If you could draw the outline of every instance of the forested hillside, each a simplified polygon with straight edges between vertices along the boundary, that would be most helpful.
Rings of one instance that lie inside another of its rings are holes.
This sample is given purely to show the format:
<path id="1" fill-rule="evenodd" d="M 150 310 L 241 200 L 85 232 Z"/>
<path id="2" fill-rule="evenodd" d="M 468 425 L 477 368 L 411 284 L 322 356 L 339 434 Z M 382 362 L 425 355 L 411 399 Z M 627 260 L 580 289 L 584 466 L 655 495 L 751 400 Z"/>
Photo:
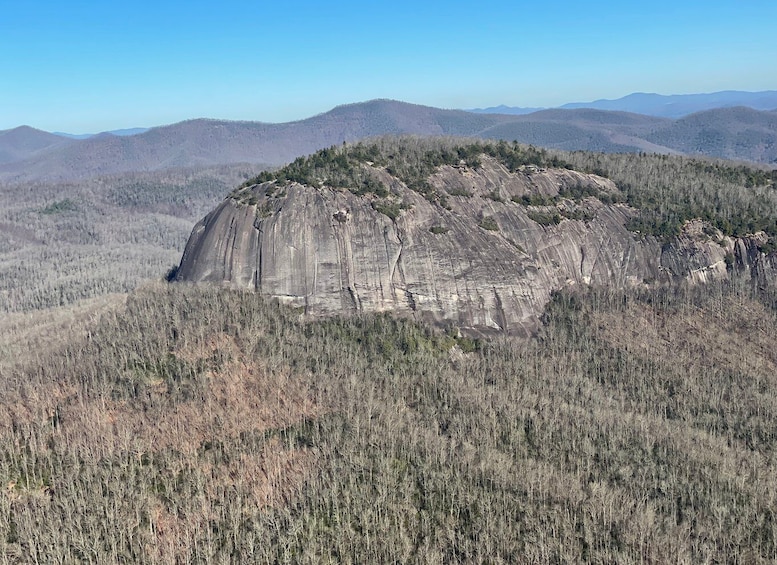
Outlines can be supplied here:
<path id="1" fill-rule="evenodd" d="M 314 321 L 251 292 L 157 282 L 133 291 L 142 279 L 161 279 L 177 257 L 195 219 L 222 199 L 246 196 L 237 186 L 259 172 L 243 167 L 101 178 L 81 183 L 3 187 L 0 352 L 0 553 L 1 563 L 342 562 L 602 563 L 729 562 L 771 563 L 777 560 L 777 434 L 777 355 L 774 348 L 777 302 L 774 281 L 745 278 L 730 264 L 730 279 L 701 286 L 645 286 L 624 290 L 578 286 L 553 295 L 534 337 L 477 340 L 384 315 L 340 317 Z M 566 194 L 565 199 L 598 198 L 636 207 L 633 236 L 670 240 L 686 219 L 700 217 L 722 233 L 768 232 L 761 251 L 770 251 L 774 240 L 774 172 L 728 163 L 659 156 L 545 152 L 516 144 L 382 139 L 374 143 L 320 153 L 257 179 L 320 180 L 379 199 L 387 187 L 363 173 L 363 163 L 386 167 L 435 206 L 445 207 L 429 178 L 446 162 L 474 168 L 485 158 L 509 168 L 556 166 L 605 175 L 615 181 L 618 192 Z M 535 196 L 515 206 L 556 206 Z"/>
<path id="2" fill-rule="evenodd" d="M 563 156 L 575 167 L 600 174 L 614 180 L 623 193 L 626 201 L 641 212 L 632 225 L 633 229 L 645 235 L 655 235 L 666 238 L 677 235 L 684 221 L 697 218 L 709 221 L 726 235 L 740 236 L 762 230 L 767 232 L 772 242 L 768 249 L 773 250 L 777 227 L 777 169 L 761 168 L 719 160 L 706 160 L 675 156 L 640 154 L 608 154 L 581 152 L 571 152 Z"/>
<path id="3" fill-rule="evenodd" d="M 295 312 L 263 301 L 256 294 L 181 285 L 149 287 L 130 296 L 124 309 L 110 310 L 68 342 L 57 344 L 2 373 L 3 404 L 0 432 L 0 539 L 2 562 L 419 562 L 570 562 L 772 562 L 777 559 L 776 484 L 777 359 L 773 346 L 777 309 L 775 292 L 738 279 L 714 286 L 622 293 L 598 291 L 558 295 L 548 309 L 536 340 L 472 342 L 382 315 L 304 323 Z"/>
<path id="4" fill-rule="evenodd" d="M 200 170 L 169 170 L 164 172 L 117 175 L 66 183 L 27 183 L 0 185 L 0 313 L 22 312 L 68 305 L 105 294 L 130 291 L 143 281 L 161 278 L 177 262 L 193 224 L 220 200 L 236 185 L 257 172 L 257 167 L 241 165 Z"/>
<path id="5" fill-rule="evenodd" d="M 772 112 L 740 108 L 717 108 L 675 120 L 637 114 L 586 108 L 544 110 L 525 115 L 482 114 L 417 105 L 391 100 L 373 100 L 336 107 L 329 111 L 303 120 L 281 123 L 196 119 L 153 128 L 133 136 L 100 135 L 81 140 L 64 138 L 22 127 L 0 133 L 0 182 L 64 181 L 141 171 L 161 171 L 172 168 L 202 168 L 244 163 L 269 166 L 279 166 L 326 147 L 387 135 L 462 136 L 518 142 L 540 146 L 548 149 L 702 155 L 710 157 L 744 160 L 772 165 L 777 157 L 777 122 Z"/>

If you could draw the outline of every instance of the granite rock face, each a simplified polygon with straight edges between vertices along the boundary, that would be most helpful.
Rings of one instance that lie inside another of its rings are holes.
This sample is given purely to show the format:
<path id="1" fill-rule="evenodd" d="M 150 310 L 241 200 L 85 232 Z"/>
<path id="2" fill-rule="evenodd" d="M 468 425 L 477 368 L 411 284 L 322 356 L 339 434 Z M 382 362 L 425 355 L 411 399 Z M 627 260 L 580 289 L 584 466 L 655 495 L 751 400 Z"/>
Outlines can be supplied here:
<path id="1" fill-rule="evenodd" d="M 624 204 L 602 203 L 616 188 L 609 179 L 564 169 L 526 169 L 513 173 L 486 156 L 479 168 L 441 166 L 429 181 L 446 199 L 432 203 L 381 169 L 372 171 L 392 192 L 388 200 L 324 186 L 266 183 L 250 187 L 228 198 L 195 226 L 182 258 L 176 280 L 221 283 L 254 290 L 302 309 L 309 315 L 393 311 L 434 323 L 457 327 L 471 334 L 506 333 L 525 334 L 533 332 L 551 293 L 566 286 L 584 284 L 623 287 L 685 279 L 702 282 L 727 276 L 727 263 L 734 262 L 762 276 L 775 276 L 775 265 L 758 252 L 754 242 L 728 239 L 690 221 L 680 237 L 669 244 L 635 236 L 624 227 L 635 211 Z M 583 193 L 599 193 L 599 197 L 559 198 L 559 193 Z M 380 206 L 391 201 L 393 209 Z"/>

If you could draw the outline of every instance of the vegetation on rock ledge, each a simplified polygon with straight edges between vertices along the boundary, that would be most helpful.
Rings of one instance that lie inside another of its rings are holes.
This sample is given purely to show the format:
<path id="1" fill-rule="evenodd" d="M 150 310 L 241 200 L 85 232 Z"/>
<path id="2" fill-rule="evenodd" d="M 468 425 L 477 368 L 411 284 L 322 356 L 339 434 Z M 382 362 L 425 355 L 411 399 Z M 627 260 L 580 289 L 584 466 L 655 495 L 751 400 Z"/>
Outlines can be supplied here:
<path id="1" fill-rule="evenodd" d="M 696 219 L 708 221 L 725 235 L 738 237 L 764 230 L 773 242 L 777 235 L 777 170 L 768 171 L 747 166 L 676 156 L 640 154 L 603 154 L 584 152 L 562 153 L 564 158 L 572 162 L 576 168 L 610 178 L 617 184 L 628 204 L 640 211 L 629 226 L 633 231 L 666 239 L 677 236 L 686 221 Z"/>
<path id="2" fill-rule="evenodd" d="M 346 189 L 358 194 L 371 194 L 383 201 L 377 206 L 388 209 L 398 205 L 393 199 L 392 189 L 380 175 L 383 170 L 429 200 L 448 208 L 447 196 L 471 196 L 470 192 L 462 188 L 454 188 L 455 193 L 439 194 L 428 179 L 442 165 L 476 169 L 481 166 L 483 156 L 494 158 L 513 173 L 527 168 L 562 167 L 597 174 L 614 180 L 621 192 L 612 194 L 584 185 L 563 189 L 558 196 L 526 195 L 515 201 L 528 206 L 551 206 L 566 198 L 578 201 L 586 197 L 595 197 L 605 203 L 624 202 L 640 211 L 628 227 L 633 231 L 667 240 L 678 235 L 683 224 L 688 220 L 701 219 L 709 222 L 725 235 L 738 236 L 764 231 L 770 238 L 767 248 L 777 241 L 777 192 L 777 172 L 691 158 L 641 154 L 599 154 L 587 152 L 551 152 L 516 143 L 477 141 L 452 138 L 431 138 L 385 137 L 369 141 L 325 149 L 306 157 L 301 157 L 280 170 L 264 172 L 243 184 L 232 196 L 241 199 L 250 198 L 250 185 L 275 181 L 279 186 L 289 182 Z M 561 217 L 578 218 L 560 213 Z"/>
<path id="3" fill-rule="evenodd" d="M 371 193 L 381 197 L 389 196 L 390 190 L 378 177 L 370 167 L 376 167 L 399 179 L 409 188 L 423 195 L 432 202 L 441 198 L 427 180 L 442 165 L 480 167 L 482 154 L 496 159 L 512 172 L 518 171 L 522 166 L 531 165 L 538 167 L 558 167 L 569 166 L 562 159 L 543 150 L 516 143 L 475 141 L 439 138 L 386 137 L 340 147 L 334 146 L 305 157 L 301 157 L 281 169 L 264 172 L 243 184 L 240 189 L 261 183 L 275 181 L 279 183 L 295 182 L 311 186 L 326 186 L 350 190 L 357 194 Z"/>

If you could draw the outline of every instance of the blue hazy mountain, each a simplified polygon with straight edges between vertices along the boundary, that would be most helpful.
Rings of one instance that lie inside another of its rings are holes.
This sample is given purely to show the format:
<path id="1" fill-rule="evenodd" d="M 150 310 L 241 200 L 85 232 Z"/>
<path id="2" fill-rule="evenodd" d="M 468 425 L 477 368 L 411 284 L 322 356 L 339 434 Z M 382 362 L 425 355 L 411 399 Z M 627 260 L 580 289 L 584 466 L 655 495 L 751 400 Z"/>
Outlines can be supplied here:
<path id="1" fill-rule="evenodd" d="M 159 127 L 134 135 L 99 134 L 82 140 L 65 138 L 23 127 L 0 132 L 0 183 L 47 179 L 63 180 L 136 171 L 150 171 L 176 168 L 217 166 L 240 163 L 279 165 L 322 148 L 382 135 L 431 135 L 462 136 L 521 141 L 548 148 L 608 152 L 685 153 L 752 161 L 768 164 L 777 163 L 777 113 L 739 106 L 720 108 L 699 112 L 677 119 L 591 108 L 551 109 L 521 115 L 489 114 L 442 109 L 389 100 L 373 100 L 339 107 L 313 117 L 288 123 L 239 122 L 199 119 Z"/>
<path id="2" fill-rule="evenodd" d="M 545 109 L 542 107 L 512 107 L 504 105 L 499 105 L 499 106 L 483 108 L 477 108 L 466 110 L 474 113 L 489 114 L 519 115 L 523 115 L 532 113 Z"/>
<path id="3" fill-rule="evenodd" d="M 559 108 L 568 109 L 580 109 L 584 108 L 635 113 L 658 117 L 677 119 L 698 112 L 714 109 L 740 106 L 763 111 L 772 111 L 777 109 L 777 91 L 746 92 L 742 91 L 723 91 L 711 93 L 695 94 L 663 95 L 652 93 L 633 93 L 618 99 L 602 99 L 590 102 L 577 102 L 565 104 Z M 493 107 L 469 110 L 476 113 L 519 115 L 527 114 L 542 109 L 501 105 Z"/>
<path id="4" fill-rule="evenodd" d="M 96 134 L 74 134 L 63 132 L 51 132 L 55 135 L 72 139 L 77 139 L 81 140 L 90 138 L 96 136 L 96 135 L 109 134 L 117 136 L 130 136 L 144 133 L 151 128 L 127 128 L 125 129 L 120 129 L 103 132 Z"/>
<path id="5" fill-rule="evenodd" d="M 619 99 L 567 104 L 561 107 L 566 109 L 589 108 L 629 112 L 676 119 L 695 113 L 713 109 L 735 107 L 745 107 L 757 110 L 768 111 L 777 108 L 777 91 L 748 92 L 740 91 L 723 91 L 714 93 L 700 94 L 665 95 L 649 93 L 634 93 Z"/>

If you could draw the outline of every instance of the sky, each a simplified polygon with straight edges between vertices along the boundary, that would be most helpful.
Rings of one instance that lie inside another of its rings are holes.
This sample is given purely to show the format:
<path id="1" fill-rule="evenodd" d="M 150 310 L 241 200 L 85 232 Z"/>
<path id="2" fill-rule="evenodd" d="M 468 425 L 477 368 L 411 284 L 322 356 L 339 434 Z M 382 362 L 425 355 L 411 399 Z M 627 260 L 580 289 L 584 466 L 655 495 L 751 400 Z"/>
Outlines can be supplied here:
<path id="1" fill-rule="evenodd" d="M 0 130 L 26 125 L 49 131 L 88 133 L 124 128 L 157 126 L 199 117 L 280 122 L 306 118 L 340 105 L 383 97 L 444 108 L 470 108 L 500 105 L 542 107 L 620 97 L 636 91 L 675 94 L 738 90 L 777 90 L 777 1 L 655 0 L 651 2 L 545 0 L 541 2 L 485 0 L 472 1 L 310 2 L 132 0 L 128 2 L 0 0 Z"/>

